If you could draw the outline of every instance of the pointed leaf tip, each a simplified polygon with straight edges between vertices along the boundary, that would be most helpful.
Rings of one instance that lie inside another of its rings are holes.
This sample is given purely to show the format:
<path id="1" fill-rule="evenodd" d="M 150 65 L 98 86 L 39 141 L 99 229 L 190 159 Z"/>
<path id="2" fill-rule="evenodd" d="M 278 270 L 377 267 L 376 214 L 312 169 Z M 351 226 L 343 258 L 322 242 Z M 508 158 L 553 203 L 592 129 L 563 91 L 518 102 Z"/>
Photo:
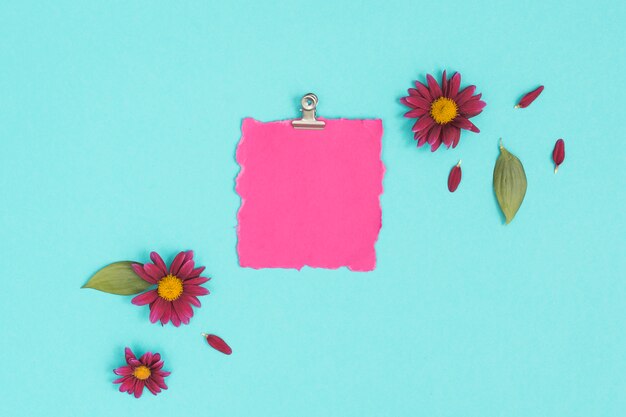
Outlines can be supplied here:
<path id="1" fill-rule="evenodd" d="M 144 291 L 152 285 L 139 277 L 133 270 L 131 265 L 137 262 L 129 261 L 122 261 L 109 264 L 98 271 L 80 288 L 89 288 L 108 293 L 119 295 L 130 295 L 137 294 Z"/>

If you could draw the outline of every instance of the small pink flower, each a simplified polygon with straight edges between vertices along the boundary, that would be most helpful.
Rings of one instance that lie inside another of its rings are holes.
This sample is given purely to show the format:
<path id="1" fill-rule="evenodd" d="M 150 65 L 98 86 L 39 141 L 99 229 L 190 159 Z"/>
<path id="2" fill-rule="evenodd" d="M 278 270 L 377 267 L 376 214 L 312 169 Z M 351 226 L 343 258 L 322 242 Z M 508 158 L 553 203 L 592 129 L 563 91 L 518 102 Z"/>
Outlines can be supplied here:
<path id="1" fill-rule="evenodd" d="M 133 394 L 138 399 L 142 394 L 145 386 L 151 393 L 155 395 L 168 388 L 163 379 L 171 374 L 162 370 L 163 362 L 159 353 L 152 354 L 150 351 L 146 353 L 138 359 L 136 357 L 129 347 L 125 347 L 125 358 L 128 365 L 117 368 L 112 372 L 121 377 L 112 382 L 115 384 L 121 384 L 118 391 Z"/>
<path id="2" fill-rule="evenodd" d="M 427 75 L 427 85 L 416 80 L 415 87 L 408 90 L 408 96 L 402 98 L 400 102 L 412 109 L 403 116 L 410 118 L 418 118 L 412 129 L 418 148 L 428 143 L 433 152 L 437 150 L 442 143 L 448 148 L 455 148 L 459 142 L 462 129 L 478 133 L 479 130 L 469 119 L 481 113 L 486 104 L 481 98 L 481 94 L 474 95 L 476 87 L 472 85 L 460 90 L 461 76 L 458 72 L 448 79 L 444 70 L 440 85 L 431 75 Z"/>
<path id="3" fill-rule="evenodd" d="M 191 305 L 198 307 L 202 306 L 197 297 L 209 294 L 208 290 L 200 285 L 210 280 L 199 275 L 204 271 L 205 267 L 195 267 L 193 259 L 193 251 L 179 252 L 168 269 L 161 257 L 155 252 L 150 253 L 150 257 L 153 263 L 139 264 L 133 264 L 132 267 L 136 274 L 146 281 L 157 286 L 157 288 L 134 297 L 131 302 L 139 306 L 150 304 L 150 320 L 153 324 L 160 320 L 162 325 L 171 321 L 174 326 L 178 327 L 182 323 L 187 325 L 194 313 Z"/>

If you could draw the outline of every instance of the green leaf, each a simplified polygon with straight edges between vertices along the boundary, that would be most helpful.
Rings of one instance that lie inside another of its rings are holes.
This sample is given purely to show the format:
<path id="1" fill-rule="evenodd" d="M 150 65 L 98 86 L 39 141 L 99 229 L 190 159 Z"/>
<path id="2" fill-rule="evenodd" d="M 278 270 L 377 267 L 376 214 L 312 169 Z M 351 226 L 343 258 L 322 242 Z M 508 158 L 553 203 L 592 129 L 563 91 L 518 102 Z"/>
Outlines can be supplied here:
<path id="1" fill-rule="evenodd" d="M 122 261 L 113 263 L 104 267 L 95 273 L 91 278 L 82 288 L 90 288 L 113 294 L 122 295 L 131 295 L 140 293 L 144 291 L 152 285 L 141 278 L 132 270 L 131 265 L 137 262 L 127 261 Z"/>
<path id="2" fill-rule="evenodd" d="M 494 189 L 498 202 L 506 220 L 506 224 L 511 222 L 519 209 L 524 199 L 527 187 L 527 180 L 523 166 L 519 159 L 505 149 L 501 141 L 500 146 L 500 154 L 496 162 L 493 177 L 493 183 Z"/>

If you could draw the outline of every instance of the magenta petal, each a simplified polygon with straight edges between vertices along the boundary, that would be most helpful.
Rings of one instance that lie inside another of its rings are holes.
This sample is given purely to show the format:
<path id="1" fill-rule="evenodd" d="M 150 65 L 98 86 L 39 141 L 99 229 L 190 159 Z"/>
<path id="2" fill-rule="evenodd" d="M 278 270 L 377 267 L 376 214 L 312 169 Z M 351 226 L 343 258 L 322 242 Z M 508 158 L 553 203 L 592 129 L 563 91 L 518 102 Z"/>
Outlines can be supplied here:
<path id="1" fill-rule="evenodd" d="M 176 305 L 176 309 L 180 316 L 181 314 L 189 318 L 193 317 L 194 313 L 192 307 L 181 299 L 177 299 L 174 303 L 178 302 Z"/>
<path id="2" fill-rule="evenodd" d="M 194 261 L 192 260 L 186 260 L 182 265 L 177 275 L 180 279 L 185 279 L 189 277 L 194 267 Z"/>
<path id="3" fill-rule="evenodd" d="M 425 110 L 430 110 L 431 106 L 431 103 L 424 99 L 420 97 L 416 96 L 408 96 L 410 97 L 406 97 L 406 101 L 410 103 L 412 105 L 411 107 L 424 109 Z"/>
<path id="4" fill-rule="evenodd" d="M 132 351 L 129 347 L 126 347 L 125 350 L 125 358 L 127 362 L 127 364 L 130 359 L 136 359 L 136 357 Z"/>
<path id="5" fill-rule="evenodd" d="M 461 114 L 471 114 L 475 115 L 480 113 L 486 105 L 487 104 L 483 101 L 479 100 L 470 100 L 459 106 L 459 110 Z"/>
<path id="6" fill-rule="evenodd" d="M 433 99 L 437 99 L 443 95 L 441 89 L 439 85 L 432 75 L 428 74 L 427 77 L 428 86 L 430 91 L 433 98 Z"/>
<path id="7" fill-rule="evenodd" d="M 166 305 L 167 301 L 159 297 L 157 297 L 157 298 L 153 304 L 151 305 L 151 309 L 149 318 L 152 323 L 155 323 L 160 319 L 164 312 Z"/>
<path id="8" fill-rule="evenodd" d="M 184 286 L 184 292 L 187 294 L 199 296 L 205 295 L 209 294 L 209 290 L 203 287 L 194 285 L 187 285 L 189 286 Z"/>
<path id="9" fill-rule="evenodd" d="M 417 122 L 413 125 L 412 130 L 414 132 L 421 131 L 430 129 L 435 122 L 433 120 L 429 115 L 426 115 L 417 120 Z"/>
<path id="10" fill-rule="evenodd" d="M 413 88 L 409 88 L 407 91 L 407 92 L 409 95 L 413 95 L 417 96 L 420 95 L 419 91 L 417 89 Z"/>
<path id="11" fill-rule="evenodd" d="M 182 301 L 193 305 L 197 307 L 201 307 L 201 303 L 197 297 L 189 294 L 184 294 L 180 296 L 181 301 Z"/>
<path id="12" fill-rule="evenodd" d="M 473 126 L 471 122 L 466 118 L 462 116 L 458 116 L 453 120 L 452 124 L 457 127 L 463 129 L 469 130 Z"/>
<path id="13" fill-rule="evenodd" d="M 161 360 L 161 355 L 159 353 L 155 353 L 153 356 L 151 366 L 157 363 Z"/>
<path id="14" fill-rule="evenodd" d="M 446 70 L 444 70 L 442 76 L 442 80 L 441 85 L 443 96 L 449 96 L 447 95 L 448 87 L 448 81 L 446 73 Z"/>
<path id="15" fill-rule="evenodd" d="M 139 295 L 135 296 L 131 301 L 132 304 L 140 306 L 144 305 L 149 304 L 155 301 L 158 296 L 158 294 L 157 290 L 151 290 L 149 291 Z"/>
<path id="16" fill-rule="evenodd" d="M 141 278 L 146 281 L 153 284 L 156 284 L 156 280 L 148 275 L 144 270 L 142 265 L 138 264 L 131 264 L 131 267 L 136 274 Z"/>
<path id="17" fill-rule="evenodd" d="M 153 355 L 151 352 L 147 352 L 142 355 L 139 360 L 146 366 L 150 364 L 152 360 Z"/>
<path id="18" fill-rule="evenodd" d="M 173 305 L 172 304 L 171 309 L 170 320 L 175 327 L 179 327 L 181 323 L 180 317 L 179 316 Z"/>
<path id="19" fill-rule="evenodd" d="M 432 127 L 428 133 L 427 139 L 428 143 L 432 145 L 434 143 L 438 141 L 440 141 L 440 135 L 442 127 L 441 125 L 437 124 Z"/>
<path id="20" fill-rule="evenodd" d="M 457 104 L 457 106 L 461 107 L 465 102 L 472 98 L 473 95 L 476 89 L 476 86 L 472 85 L 470 85 L 464 89 L 457 95 L 455 99 L 454 99 Z"/>
<path id="21" fill-rule="evenodd" d="M 429 102 L 433 102 L 433 98 L 427 86 L 422 83 L 418 81 L 415 81 L 415 86 L 421 96 Z"/>
<path id="22" fill-rule="evenodd" d="M 449 124 L 447 124 L 443 126 L 441 134 L 441 138 L 444 145 L 448 148 L 451 146 L 453 141 L 452 130 L 457 129 Z"/>
<path id="23" fill-rule="evenodd" d="M 164 276 L 161 271 L 158 267 L 151 263 L 145 263 L 143 267 L 147 275 L 149 276 L 155 280 L 155 282 L 159 280 Z"/>
<path id="24" fill-rule="evenodd" d="M 168 271 L 164 261 L 163 260 L 159 254 L 154 251 L 150 253 L 150 258 L 157 268 L 158 267 L 161 271 L 161 276 L 163 276 L 167 275 Z"/>
<path id="25" fill-rule="evenodd" d="M 177 275 L 178 272 L 185 259 L 186 255 L 186 253 L 184 252 L 180 252 L 174 259 L 171 265 L 170 266 L 170 271 L 169 269 L 170 274 L 175 275 Z"/>
<path id="26" fill-rule="evenodd" d="M 131 375 L 133 371 L 133 369 L 129 366 L 123 366 L 118 368 L 113 371 L 116 375 L 125 376 Z"/>
<path id="27" fill-rule="evenodd" d="M 459 89 L 461 80 L 461 76 L 457 71 L 452 77 L 449 84 L 448 93 L 448 97 L 453 99 L 457 96 Z"/>
<path id="28" fill-rule="evenodd" d="M 454 148 L 458 145 L 460 138 L 461 132 L 459 128 L 454 128 L 452 135 L 452 147 Z"/>
<path id="29" fill-rule="evenodd" d="M 163 325 L 167 324 L 170 320 L 171 316 L 171 308 L 172 310 L 171 302 L 166 302 L 166 304 L 164 308 L 163 314 L 160 318 L 161 324 Z"/>
<path id="30" fill-rule="evenodd" d="M 131 377 L 127 375 L 128 376 L 123 376 L 114 380 L 113 382 L 114 384 L 118 384 L 122 383 Z"/>
<path id="31" fill-rule="evenodd" d="M 404 117 L 409 118 L 418 118 L 423 116 L 427 114 L 429 110 L 415 108 L 409 111 L 404 114 Z"/>
<path id="32" fill-rule="evenodd" d="M 193 260 L 194 252 L 193 250 L 189 250 L 185 252 L 185 260 Z"/>
<path id="33" fill-rule="evenodd" d="M 205 269 L 205 267 L 203 266 L 201 267 L 195 268 L 191 273 L 189 278 L 194 278 L 199 276 Z"/>
<path id="34" fill-rule="evenodd" d="M 402 97 L 401 99 L 400 97 L 400 102 L 406 106 L 414 109 L 415 107 L 415 105 L 411 104 L 407 99 L 407 97 Z"/>
<path id="35" fill-rule="evenodd" d="M 120 385 L 119 390 L 121 392 L 127 392 L 133 387 L 135 380 L 135 378 L 128 378 Z"/>
<path id="36" fill-rule="evenodd" d="M 164 381 L 164 377 L 169 375 L 169 373 L 166 374 L 168 375 L 155 375 L 152 379 L 161 389 L 165 390 L 168 388 Z"/>
<path id="37" fill-rule="evenodd" d="M 437 141 L 431 144 L 431 152 L 435 152 L 440 146 L 442 142 L 440 141 L 442 140 L 437 140 Z"/>
<path id="38" fill-rule="evenodd" d="M 184 281 L 183 282 L 184 285 L 200 285 L 205 283 L 209 281 L 209 279 L 204 277 L 197 277 L 193 278 L 190 278 Z"/>
<path id="39" fill-rule="evenodd" d="M 142 394 L 143 390 L 145 384 L 143 380 L 137 380 L 135 384 L 134 393 L 135 398 L 140 398 Z"/>
<path id="40" fill-rule="evenodd" d="M 147 379 L 145 382 L 145 384 L 148 389 L 153 395 L 157 395 L 161 391 L 160 387 L 156 384 L 156 382 L 151 379 Z"/>

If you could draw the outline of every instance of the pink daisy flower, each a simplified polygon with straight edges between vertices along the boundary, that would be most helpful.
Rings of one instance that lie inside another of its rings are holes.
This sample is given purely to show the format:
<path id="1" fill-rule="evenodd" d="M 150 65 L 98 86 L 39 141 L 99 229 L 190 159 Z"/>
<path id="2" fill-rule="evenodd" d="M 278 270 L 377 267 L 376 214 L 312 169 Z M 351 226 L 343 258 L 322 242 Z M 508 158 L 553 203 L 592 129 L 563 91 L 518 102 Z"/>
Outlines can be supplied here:
<path id="1" fill-rule="evenodd" d="M 163 379 L 171 374 L 162 370 L 163 362 L 159 353 L 152 354 L 151 352 L 144 353 L 138 360 L 129 347 L 125 347 L 125 358 L 128 365 L 117 368 L 112 372 L 121 377 L 112 382 L 115 384 L 120 384 L 119 391 L 134 395 L 138 399 L 141 395 L 145 386 L 150 392 L 155 395 L 168 388 Z"/>
<path id="2" fill-rule="evenodd" d="M 441 87 L 431 75 L 427 75 L 427 85 L 416 80 L 415 87 L 408 90 L 408 96 L 401 99 L 402 103 L 411 108 L 404 116 L 408 118 L 418 118 L 412 129 L 418 148 L 427 143 L 431 146 L 431 151 L 436 151 L 442 143 L 448 148 L 457 146 L 460 139 L 461 129 L 469 130 L 478 133 L 479 130 L 469 119 L 481 113 L 486 103 L 480 100 L 481 94 L 474 95 L 476 87 L 472 85 L 460 90 L 461 75 L 457 72 L 449 80 L 444 70 L 442 78 Z"/>
<path id="3" fill-rule="evenodd" d="M 193 250 L 179 253 L 174 259 L 168 269 L 163 260 L 155 251 L 149 255 L 153 263 L 139 264 L 133 264 L 132 267 L 136 274 L 146 281 L 157 286 L 157 288 L 134 297 L 131 302 L 139 306 L 149 304 L 150 310 L 149 320 L 153 323 L 160 321 L 163 326 L 170 321 L 177 327 L 182 323 L 187 325 L 194 313 L 191 305 L 198 307 L 202 306 L 197 296 L 208 295 L 209 291 L 200 285 L 210 280 L 199 275 L 204 271 L 205 267 L 195 267 L 193 259 Z"/>

